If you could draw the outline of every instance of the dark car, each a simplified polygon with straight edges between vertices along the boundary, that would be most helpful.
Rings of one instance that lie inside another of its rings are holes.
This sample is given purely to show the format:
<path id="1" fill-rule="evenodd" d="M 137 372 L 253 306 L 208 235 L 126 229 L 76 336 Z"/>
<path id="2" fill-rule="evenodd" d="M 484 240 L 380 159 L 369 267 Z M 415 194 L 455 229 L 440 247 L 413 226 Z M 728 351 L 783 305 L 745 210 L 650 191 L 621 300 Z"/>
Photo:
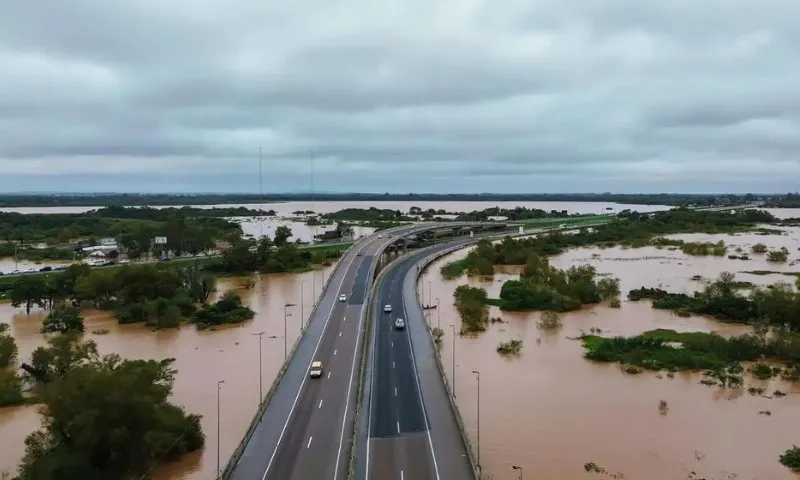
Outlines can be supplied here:
<path id="1" fill-rule="evenodd" d="M 48 272 L 53 270 L 54 269 L 50 266 L 46 266 L 39 269 L 40 272 Z"/>

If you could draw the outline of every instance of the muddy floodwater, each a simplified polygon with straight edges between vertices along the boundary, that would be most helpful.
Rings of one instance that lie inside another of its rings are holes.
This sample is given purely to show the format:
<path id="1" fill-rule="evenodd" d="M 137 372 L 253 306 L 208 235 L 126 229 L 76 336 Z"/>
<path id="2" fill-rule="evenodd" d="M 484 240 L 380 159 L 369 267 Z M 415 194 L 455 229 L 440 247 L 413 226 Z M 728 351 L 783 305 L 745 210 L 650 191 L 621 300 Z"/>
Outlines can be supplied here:
<path id="1" fill-rule="evenodd" d="M 751 261 L 730 260 L 726 257 L 689 257 L 676 250 L 649 248 L 577 248 L 550 260 L 558 268 L 590 263 L 601 273 L 621 278 L 622 306 L 618 310 L 601 305 L 563 315 L 563 328 L 555 332 L 540 331 L 537 326 L 538 314 L 502 312 L 492 306 L 489 317 L 501 317 L 504 323 L 492 323 L 487 331 L 474 338 L 455 337 L 455 380 L 456 400 L 473 444 L 477 441 L 477 413 L 478 383 L 473 370 L 480 370 L 480 457 L 484 472 L 496 480 L 509 480 L 519 478 L 512 465 L 522 466 L 525 478 L 548 480 L 599 479 L 622 473 L 627 480 L 725 479 L 750 480 L 797 479 L 795 475 L 778 463 L 778 456 L 794 444 L 800 444 L 800 385 L 745 377 L 745 389 L 721 389 L 698 384 L 700 374 L 678 373 L 673 379 L 652 372 L 636 375 L 623 374 L 617 365 L 593 363 L 583 359 L 581 342 L 570 339 L 594 327 L 602 329 L 602 335 L 632 335 L 656 328 L 669 328 L 681 331 L 717 331 L 726 336 L 748 332 L 748 327 L 724 324 L 702 317 L 680 318 L 666 311 L 652 309 L 649 301 L 630 302 L 624 297 L 631 288 L 658 286 L 672 292 L 691 292 L 703 288 L 702 281 L 690 280 L 696 274 L 713 280 L 721 271 L 767 270 L 800 271 L 800 267 L 769 265 L 761 255 L 751 255 Z M 451 323 L 458 332 L 461 322 L 452 304 L 454 288 L 464 283 L 485 288 L 491 297 L 498 297 L 503 281 L 517 277 L 518 268 L 506 267 L 492 279 L 466 278 L 444 281 L 438 270 L 443 264 L 466 255 L 464 249 L 432 264 L 422 277 L 419 291 L 434 304 L 439 297 L 442 311 L 429 310 L 429 321 L 446 331 L 440 355 L 448 377 L 452 380 L 453 337 Z M 760 243 L 790 249 L 790 261 L 798 257 L 798 229 L 787 229 L 787 235 L 696 235 L 675 237 L 695 241 L 724 241 L 733 248 Z M 499 342 L 517 338 L 524 340 L 523 351 L 519 357 L 503 358 L 495 352 Z M 795 280 L 785 275 L 749 275 L 737 273 L 737 279 L 762 284 Z M 746 393 L 749 386 L 764 386 L 767 393 L 779 389 L 790 394 L 783 398 L 770 399 Z M 605 469 L 609 474 L 587 473 L 583 466 L 590 461 Z M 667 402 L 667 412 L 659 412 L 659 401 Z M 772 415 L 758 414 L 768 409 Z"/>
<path id="2" fill-rule="evenodd" d="M 199 331 L 190 324 L 179 329 L 154 332 L 141 325 L 120 325 L 105 312 L 86 312 L 86 338 L 96 341 L 101 354 L 117 353 L 126 358 L 149 359 L 176 358 L 174 367 L 178 370 L 172 400 L 190 412 L 203 415 L 202 423 L 206 438 L 205 450 L 159 469 L 154 477 L 158 480 L 202 480 L 215 478 L 217 438 L 217 380 L 225 380 L 220 396 L 220 451 L 223 465 L 242 438 L 257 407 L 259 395 L 259 340 L 253 333 L 264 331 L 262 347 L 262 371 L 263 393 L 267 392 L 284 358 L 284 304 L 296 304 L 287 309 L 286 344 L 290 351 L 300 331 L 300 322 L 310 315 L 315 299 L 334 267 L 330 266 L 302 274 L 275 274 L 256 276 L 254 289 L 245 288 L 246 278 L 219 279 L 216 297 L 234 288 L 257 314 L 254 319 L 242 325 L 224 327 L 214 331 Z M 24 437 L 41 426 L 36 406 L 0 408 L 0 437 L 4 441 L 0 453 L 0 471 L 14 471 L 24 453 Z M 8 304 L 0 304 L 0 322 L 8 323 L 19 348 L 20 361 L 28 361 L 33 350 L 46 343 L 39 331 L 45 312 L 32 312 L 30 316 Z M 103 329 L 108 330 L 108 334 L 87 333 Z"/>
<path id="3" fill-rule="evenodd" d="M 299 201 L 274 203 L 252 204 L 187 205 L 196 208 L 210 209 L 215 207 L 226 208 L 247 207 L 253 209 L 275 210 L 277 216 L 290 216 L 299 211 L 311 211 L 323 214 L 350 208 L 365 208 L 392 209 L 407 213 L 410 207 L 416 206 L 425 210 L 432 208 L 437 210 L 442 209 L 451 212 L 460 212 L 478 210 L 494 207 L 513 208 L 520 206 L 545 210 L 566 210 L 570 213 L 603 213 L 616 212 L 627 209 L 643 212 L 662 210 L 669 207 L 653 205 L 639 205 L 604 202 L 573 202 L 485 201 L 324 201 Z M 25 214 L 66 213 L 77 214 L 100 208 L 93 207 L 69 206 L 71 207 L 20 207 L 0 208 L 0 211 L 21 213 Z M 162 206 L 154 206 L 151 208 L 169 208 Z"/>

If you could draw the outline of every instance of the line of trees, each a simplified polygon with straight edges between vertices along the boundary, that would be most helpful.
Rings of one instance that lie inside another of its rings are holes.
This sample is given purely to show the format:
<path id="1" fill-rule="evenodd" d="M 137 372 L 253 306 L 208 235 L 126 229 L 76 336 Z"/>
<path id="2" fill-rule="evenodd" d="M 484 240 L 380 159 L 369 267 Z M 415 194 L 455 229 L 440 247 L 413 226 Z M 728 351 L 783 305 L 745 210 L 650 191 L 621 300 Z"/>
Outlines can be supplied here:
<path id="1" fill-rule="evenodd" d="M 749 210 L 734 212 L 713 212 L 684 209 L 674 209 L 668 211 L 644 214 L 632 211 L 621 211 L 616 220 L 593 228 L 581 228 L 575 233 L 566 234 L 557 232 L 527 238 L 513 239 L 509 237 L 495 244 L 483 239 L 464 259 L 446 264 L 441 269 L 441 274 L 446 278 L 456 278 L 464 273 L 472 275 L 492 275 L 495 265 L 524 265 L 531 256 L 550 256 L 560 254 L 569 248 L 593 245 L 608 246 L 619 244 L 633 246 L 643 246 L 664 241 L 662 237 L 669 234 L 698 232 L 723 233 L 752 229 L 761 224 L 775 222 L 776 218 L 764 210 Z"/>
<path id="2" fill-rule="evenodd" d="M 670 293 L 661 289 L 644 287 L 629 291 L 628 298 L 632 301 L 650 299 L 654 308 L 672 310 L 682 316 L 688 316 L 693 314 L 709 316 L 724 322 L 758 325 L 764 324 L 774 329 L 795 332 L 800 332 L 800 294 L 789 284 L 780 282 L 765 288 L 754 288 L 747 294 L 741 292 L 734 273 L 724 272 L 715 281 L 707 285 L 704 290 L 696 292 L 691 295 Z"/>

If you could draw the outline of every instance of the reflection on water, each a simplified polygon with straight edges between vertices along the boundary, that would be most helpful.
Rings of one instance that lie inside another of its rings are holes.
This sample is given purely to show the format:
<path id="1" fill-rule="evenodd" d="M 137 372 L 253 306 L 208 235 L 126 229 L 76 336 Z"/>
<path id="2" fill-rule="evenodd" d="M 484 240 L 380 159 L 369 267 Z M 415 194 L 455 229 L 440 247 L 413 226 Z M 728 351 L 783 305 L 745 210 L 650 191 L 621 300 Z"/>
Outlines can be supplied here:
<path id="1" fill-rule="evenodd" d="M 778 462 L 778 456 L 798 441 L 795 425 L 800 423 L 800 385 L 748 379 L 747 385 L 763 385 L 768 393 L 778 388 L 791 394 L 783 399 L 768 399 L 737 390 L 725 390 L 699 385 L 699 374 L 678 373 L 673 379 L 651 373 L 634 376 L 623 374 L 616 365 L 590 363 L 583 359 L 581 342 L 568 339 L 597 326 L 606 335 L 631 335 L 655 328 L 670 328 L 681 331 L 717 331 L 724 335 L 742 334 L 748 327 L 722 324 L 702 317 L 680 318 L 666 311 L 652 309 L 649 302 L 627 302 L 623 296 L 631 288 L 661 286 L 669 291 L 690 292 L 703 287 L 689 278 L 696 274 L 712 279 L 723 271 L 778 270 L 758 255 L 750 261 L 729 260 L 725 257 L 687 257 L 680 252 L 654 249 L 575 249 L 551 260 L 559 268 L 588 263 L 621 279 L 622 309 L 599 306 L 563 315 L 564 327 L 555 333 L 538 330 L 536 313 L 506 313 L 492 307 L 489 315 L 504 319 L 476 338 L 455 338 L 455 385 L 458 405 L 473 443 L 477 441 L 477 384 L 473 369 L 481 372 L 481 464 L 494 480 L 509 480 L 519 478 L 511 465 L 522 465 L 526 478 L 565 480 L 608 477 L 587 473 L 583 465 L 591 461 L 613 473 L 623 473 L 628 480 L 664 480 L 687 479 L 694 470 L 699 478 L 764 480 L 797 478 Z M 456 285 L 465 283 L 486 288 L 491 297 L 498 296 L 503 281 L 516 277 L 514 266 L 489 279 L 442 280 L 438 269 L 445 263 L 466 255 L 464 250 L 433 263 L 421 278 L 420 293 L 441 300 L 441 311 L 429 313 L 433 326 L 440 320 L 445 333 L 441 354 L 447 376 L 452 376 L 453 338 L 450 323 L 458 330 L 461 322 L 451 302 Z M 728 244 L 766 243 L 777 246 L 786 245 L 795 256 L 792 238 L 798 236 L 795 230 L 789 237 L 748 235 L 692 237 L 693 241 L 715 241 L 723 237 Z M 503 358 L 494 351 L 498 343 L 514 338 L 522 339 L 525 347 L 519 358 Z M 739 279 L 764 284 L 776 281 L 775 276 L 738 275 Z M 659 413 L 659 401 L 667 401 L 667 414 Z M 772 416 L 759 415 L 760 410 L 771 410 Z"/>
<path id="2" fill-rule="evenodd" d="M 199 331 L 191 324 L 175 330 L 153 331 L 140 325 L 119 325 L 105 312 L 87 312 L 85 323 L 87 332 L 105 329 L 110 332 L 104 335 L 88 334 L 87 338 L 95 340 L 101 353 L 117 353 L 126 358 L 142 359 L 174 357 L 177 374 L 172 400 L 190 412 L 202 415 L 203 429 L 207 437 L 204 451 L 156 471 L 156 479 L 214 479 L 216 468 L 217 408 L 216 381 L 225 380 L 220 398 L 221 424 L 221 456 L 223 464 L 237 446 L 248 426 L 257 407 L 259 394 L 258 339 L 252 333 L 264 331 L 262 347 L 262 377 L 264 394 L 268 390 L 284 358 L 284 305 L 289 302 L 296 305 L 287 309 L 286 344 L 290 350 L 300 331 L 301 319 L 307 318 L 312 310 L 315 299 L 334 267 L 330 266 L 316 271 L 299 274 L 275 274 L 255 276 L 255 288 L 245 289 L 246 279 L 220 279 L 216 296 L 234 288 L 256 313 L 255 319 L 243 325 L 221 328 L 216 331 Z M 0 452 L 0 471 L 15 469 L 24 452 L 23 441 L 26 435 L 39 427 L 40 420 L 35 407 L 0 408 L 0 427 L 4 444 Z M 34 312 L 29 316 L 4 303 L 0 307 L 0 321 L 9 323 L 20 350 L 19 359 L 27 361 L 32 351 L 45 343 L 39 331 L 44 312 Z"/>

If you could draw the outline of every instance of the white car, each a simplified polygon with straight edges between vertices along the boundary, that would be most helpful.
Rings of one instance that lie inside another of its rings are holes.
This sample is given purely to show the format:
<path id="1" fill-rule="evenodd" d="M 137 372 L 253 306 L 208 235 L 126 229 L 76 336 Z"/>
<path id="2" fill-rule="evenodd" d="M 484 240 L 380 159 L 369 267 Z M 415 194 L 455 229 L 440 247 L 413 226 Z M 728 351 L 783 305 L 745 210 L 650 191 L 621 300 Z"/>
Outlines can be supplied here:
<path id="1" fill-rule="evenodd" d="M 390 313 L 392 312 L 392 308 L 390 304 L 386 304 L 384 307 L 384 312 L 386 313 Z"/>
<path id="2" fill-rule="evenodd" d="M 311 365 L 309 372 L 309 376 L 312 378 L 319 378 L 322 376 L 323 370 L 322 362 L 320 361 L 314 361 Z"/>
<path id="3" fill-rule="evenodd" d="M 397 318 L 395 321 L 394 325 L 395 329 L 399 330 L 403 330 L 405 326 L 405 324 L 404 319 L 400 318 Z"/>
<path id="4" fill-rule="evenodd" d="M 384 236 L 380 234 L 376 237 L 379 239 L 382 239 L 383 237 Z"/>
<path id="5" fill-rule="evenodd" d="M 347 298 L 346 294 L 341 294 L 338 299 L 340 302 L 344 302 L 348 299 Z"/>

